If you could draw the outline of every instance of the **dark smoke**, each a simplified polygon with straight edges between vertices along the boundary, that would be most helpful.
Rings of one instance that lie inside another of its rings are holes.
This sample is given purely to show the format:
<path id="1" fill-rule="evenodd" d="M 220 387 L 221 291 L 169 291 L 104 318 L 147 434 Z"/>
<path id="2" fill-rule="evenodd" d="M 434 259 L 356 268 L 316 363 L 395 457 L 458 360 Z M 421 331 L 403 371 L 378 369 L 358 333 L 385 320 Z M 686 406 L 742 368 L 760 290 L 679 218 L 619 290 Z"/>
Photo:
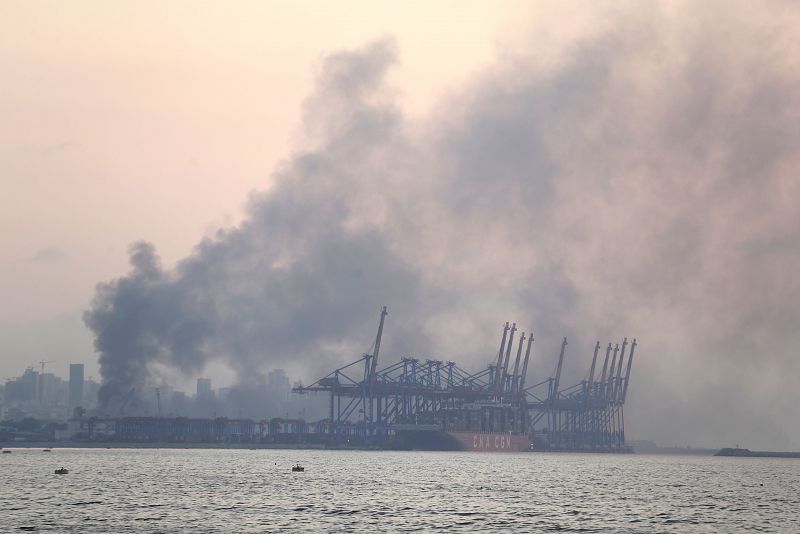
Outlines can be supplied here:
<path id="1" fill-rule="evenodd" d="M 84 322 L 94 331 L 102 376 L 101 403 L 146 384 L 152 363 L 158 362 L 190 374 L 199 372 L 211 359 L 225 360 L 237 373 L 241 382 L 258 380 L 267 365 L 299 362 L 318 370 L 345 354 L 358 355 L 368 348 L 379 306 L 386 302 L 405 303 L 407 316 L 419 306 L 421 278 L 393 251 L 378 228 L 358 224 L 359 214 L 353 205 L 354 190 L 364 178 L 364 161 L 377 156 L 399 125 L 399 116 L 391 106 L 371 101 L 379 97 L 384 72 L 394 60 L 390 43 L 379 43 L 357 53 L 335 55 L 327 60 L 320 78 L 321 90 L 308 106 L 320 109 L 321 122 L 308 121 L 309 130 L 320 130 L 325 141 L 316 150 L 299 154 L 274 177 L 276 184 L 271 191 L 251 200 L 246 222 L 198 244 L 193 255 L 180 262 L 173 271 L 164 272 L 150 243 L 136 243 L 131 248 L 131 273 L 100 287 Z M 403 340 L 408 349 L 425 347 L 424 335 Z"/>
<path id="2" fill-rule="evenodd" d="M 297 363 L 309 378 L 368 349 L 380 304 L 390 305 L 386 359 L 408 354 L 452 359 L 475 367 L 491 360 L 502 322 L 511 318 L 538 335 L 533 380 L 550 373 L 561 335 L 570 336 L 567 382 L 582 378 L 595 342 L 636 335 L 640 343 L 627 414 L 631 437 L 651 437 L 665 444 L 717 445 L 743 442 L 756 447 L 800 448 L 794 379 L 800 371 L 796 350 L 800 343 L 800 228 L 798 164 L 800 157 L 800 56 L 791 21 L 798 21 L 798 8 L 776 2 L 771 9 L 727 3 L 662 11 L 637 5 L 604 20 L 607 31 L 570 42 L 555 65 L 542 66 L 536 48 L 512 51 L 439 106 L 428 120 L 415 122 L 403 117 L 383 79 L 396 58 L 393 43 L 382 41 L 356 51 L 333 55 L 322 64 L 318 88 L 306 105 L 307 147 L 279 168 L 268 191 L 252 198 L 245 223 L 204 242 L 174 269 L 162 270 L 150 244 L 133 245 L 130 274 L 100 287 L 85 322 L 96 333 L 106 400 L 147 382 L 150 365 L 157 362 L 194 374 L 211 360 L 225 360 L 245 383 L 269 365 Z"/>

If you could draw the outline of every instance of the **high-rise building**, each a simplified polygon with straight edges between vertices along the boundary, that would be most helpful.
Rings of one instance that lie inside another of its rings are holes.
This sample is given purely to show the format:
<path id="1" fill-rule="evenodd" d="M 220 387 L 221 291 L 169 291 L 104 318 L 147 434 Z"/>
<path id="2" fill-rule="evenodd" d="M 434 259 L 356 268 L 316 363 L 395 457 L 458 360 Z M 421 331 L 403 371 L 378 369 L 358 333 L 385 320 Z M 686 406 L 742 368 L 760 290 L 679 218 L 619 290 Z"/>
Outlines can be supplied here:
<path id="1" fill-rule="evenodd" d="M 33 370 L 34 369 L 30 367 L 25 370 L 23 375 L 18 379 L 21 383 L 23 391 L 23 399 L 29 401 L 36 401 L 39 397 L 39 373 Z"/>
<path id="2" fill-rule="evenodd" d="M 82 408 L 91 409 L 97 406 L 98 393 L 101 385 L 90 376 L 84 383 L 83 401 Z"/>
<path id="3" fill-rule="evenodd" d="M 39 376 L 39 395 L 40 405 L 49 406 L 56 404 L 58 400 L 59 385 L 63 381 L 52 373 L 41 373 Z"/>
<path id="4" fill-rule="evenodd" d="M 84 374 L 84 364 L 70 364 L 69 369 L 69 407 L 70 411 L 77 407 L 82 406 L 83 402 Z"/>
<path id="5" fill-rule="evenodd" d="M 199 398 L 207 398 L 212 395 L 211 382 L 211 378 L 197 378 L 196 397 Z"/>

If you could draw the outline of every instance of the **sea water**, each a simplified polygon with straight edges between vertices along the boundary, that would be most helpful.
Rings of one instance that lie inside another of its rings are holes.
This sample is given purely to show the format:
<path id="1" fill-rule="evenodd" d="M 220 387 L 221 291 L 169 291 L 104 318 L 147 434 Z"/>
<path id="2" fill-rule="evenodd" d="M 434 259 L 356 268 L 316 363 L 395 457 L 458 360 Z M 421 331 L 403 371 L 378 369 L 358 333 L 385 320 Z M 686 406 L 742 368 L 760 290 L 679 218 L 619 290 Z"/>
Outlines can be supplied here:
<path id="1" fill-rule="evenodd" d="M 414 531 L 493 532 L 800 532 L 800 459 L 730 458 L 686 456 L 523 453 L 497 454 L 442 452 L 379 452 L 347 451 L 192 449 L 54 449 L 50 454 L 38 449 L 15 449 L 13 453 L 0 455 L 0 532 L 410 532 Z M 305 466 L 305 473 L 292 473 L 295 462 Z M 68 467 L 69 475 L 54 475 L 55 468 Z"/>

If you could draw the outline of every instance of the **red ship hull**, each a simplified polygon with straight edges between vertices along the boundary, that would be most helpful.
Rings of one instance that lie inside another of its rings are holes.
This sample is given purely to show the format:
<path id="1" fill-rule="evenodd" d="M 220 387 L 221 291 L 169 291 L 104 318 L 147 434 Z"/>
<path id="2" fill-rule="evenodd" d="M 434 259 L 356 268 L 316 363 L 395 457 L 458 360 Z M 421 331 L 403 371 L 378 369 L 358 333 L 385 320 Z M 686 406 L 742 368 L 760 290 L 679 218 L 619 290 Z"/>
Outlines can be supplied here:
<path id="1" fill-rule="evenodd" d="M 528 436 L 519 434 L 505 433 L 490 433 L 470 432 L 447 432 L 447 435 L 457 442 L 459 449 L 465 451 L 488 452 L 508 452 L 512 453 L 517 452 L 527 451 L 531 449 L 532 443 Z"/>

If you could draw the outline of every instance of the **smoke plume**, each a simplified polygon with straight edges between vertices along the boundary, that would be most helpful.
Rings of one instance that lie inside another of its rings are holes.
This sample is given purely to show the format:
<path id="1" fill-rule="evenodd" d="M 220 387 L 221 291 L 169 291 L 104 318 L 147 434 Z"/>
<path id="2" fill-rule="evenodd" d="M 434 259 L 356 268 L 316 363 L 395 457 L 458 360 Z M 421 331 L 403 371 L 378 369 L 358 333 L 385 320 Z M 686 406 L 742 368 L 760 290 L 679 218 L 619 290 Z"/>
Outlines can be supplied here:
<path id="1" fill-rule="evenodd" d="M 305 104 L 305 144 L 276 170 L 269 189 L 251 198 L 245 222 L 204 241 L 173 269 L 161 267 L 153 245 L 142 242 L 131 246 L 131 272 L 99 287 L 84 321 L 95 332 L 106 401 L 146 382 L 155 362 L 192 374 L 214 360 L 225 361 L 245 383 L 272 365 L 294 365 L 309 378 L 360 355 L 370 345 L 381 304 L 391 307 L 382 352 L 388 360 L 405 355 L 451 359 L 475 369 L 491 360 L 503 320 L 515 320 L 538 337 L 530 381 L 550 374 L 562 335 L 570 336 L 566 382 L 583 378 L 594 343 L 636 336 L 639 341 L 627 411 L 629 434 L 671 444 L 719 445 L 744 442 L 755 447 L 800 447 L 794 379 L 800 371 L 797 349 L 800 343 L 800 216 L 796 201 L 800 196 L 800 73 L 796 7 L 781 2 L 760 8 L 744 3 L 658 8 L 634 3 L 603 18 L 602 28 L 561 45 L 556 61 L 538 56 L 535 38 L 528 49 L 511 50 L 447 98 L 424 120 L 412 120 L 403 114 L 385 77 L 399 55 L 391 39 L 327 57 L 320 68 L 316 90 Z"/>

